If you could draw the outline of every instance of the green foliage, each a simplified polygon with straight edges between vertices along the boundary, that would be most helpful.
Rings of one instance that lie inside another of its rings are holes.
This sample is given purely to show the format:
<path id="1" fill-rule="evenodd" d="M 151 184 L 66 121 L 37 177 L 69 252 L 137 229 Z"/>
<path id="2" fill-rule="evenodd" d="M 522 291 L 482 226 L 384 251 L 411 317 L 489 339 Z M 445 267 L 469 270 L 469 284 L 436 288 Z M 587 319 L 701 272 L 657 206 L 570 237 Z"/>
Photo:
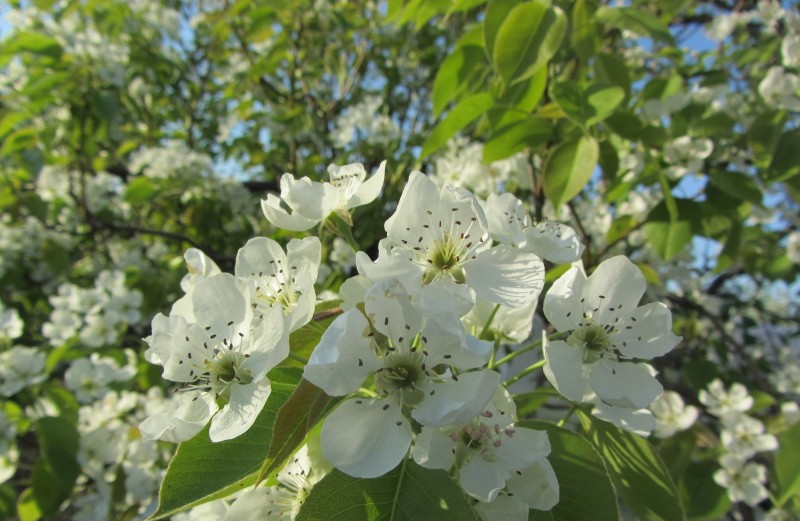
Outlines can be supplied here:
<path id="1" fill-rule="evenodd" d="M 301 521 L 343 521 L 355 519 L 370 521 L 410 521 L 422 519 L 439 519 L 478 520 L 464 494 L 444 471 L 426 469 L 406 459 L 398 467 L 381 477 L 372 479 L 357 479 L 334 470 L 316 485 L 301 508 L 296 520 Z"/>
<path id="2" fill-rule="evenodd" d="M 619 519 L 616 494 L 610 478 L 605 466 L 598 453 L 589 442 L 576 433 L 549 423 L 537 421 L 522 421 L 520 426 L 546 431 L 552 448 L 551 454 L 548 458 L 558 478 L 560 489 L 559 503 L 551 510 L 547 512 L 531 510 L 530 520 L 575 521 L 614 521 Z"/>
<path id="3" fill-rule="evenodd" d="M 678 491 L 662 460 L 645 439 L 622 430 L 609 423 L 578 411 L 578 416 L 588 438 L 604 460 L 612 480 L 621 498 L 642 521 L 681 521 L 685 517 Z"/>
<path id="4" fill-rule="evenodd" d="M 269 374 L 273 390 L 266 404 L 253 425 L 245 434 L 231 440 L 215 443 L 209 440 L 207 427 L 190 440 L 180 444 L 171 461 L 161 486 L 158 508 L 151 519 L 161 519 L 194 506 L 225 496 L 252 485 L 256 480 L 259 469 L 267 456 L 274 429 L 275 419 L 281 407 L 289 398 L 296 387 L 301 373 L 295 369 L 276 369 Z"/>
<path id="5" fill-rule="evenodd" d="M 552 150 L 544 165 L 544 192 L 557 208 L 576 196 L 589 181 L 597 165 L 599 158 L 599 147 L 597 141 L 593 138 L 586 135 L 577 140 L 561 144 Z"/>

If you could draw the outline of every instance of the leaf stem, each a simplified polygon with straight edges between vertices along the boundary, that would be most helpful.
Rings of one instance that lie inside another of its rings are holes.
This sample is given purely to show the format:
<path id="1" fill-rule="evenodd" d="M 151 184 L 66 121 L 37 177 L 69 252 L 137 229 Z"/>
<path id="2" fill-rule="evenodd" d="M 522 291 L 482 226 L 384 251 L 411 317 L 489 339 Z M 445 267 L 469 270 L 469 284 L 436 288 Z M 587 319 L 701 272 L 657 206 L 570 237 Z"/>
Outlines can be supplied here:
<path id="1" fill-rule="evenodd" d="M 542 360 L 533 364 L 516 375 L 510 378 L 504 382 L 504 386 L 508 387 L 528 375 L 542 368 L 546 364 L 546 360 Z"/>
<path id="2" fill-rule="evenodd" d="M 560 427 L 564 426 L 566 423 L 573 415 L 577 409 L 577 406 L 573 405 L 572 405 L 570 409 L 566 415 L 557 423 L 557 426 Z"/>
<path id="3" fill-rule="evenodd" d="M 399 497 L 400 491 L 402 487 L 402 483 L 406 472 L 408 462 L 409 460 L 407 453 L 403 459 L 401 467 L 397 485 L 392 503 L 392 506 L 390 514 L 389 521 L 394 521 L 396 509 L 399 501 Z"/>

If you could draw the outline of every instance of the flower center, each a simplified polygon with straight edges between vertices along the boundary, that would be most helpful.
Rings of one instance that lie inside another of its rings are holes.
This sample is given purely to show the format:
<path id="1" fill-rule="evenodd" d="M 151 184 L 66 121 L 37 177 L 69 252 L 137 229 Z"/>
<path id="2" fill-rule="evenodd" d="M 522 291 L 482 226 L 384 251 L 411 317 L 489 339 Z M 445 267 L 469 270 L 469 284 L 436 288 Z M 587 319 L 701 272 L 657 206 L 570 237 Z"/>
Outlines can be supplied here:
<path id="1" fill-rule="evenodd" d="M 464 258 L 464 248 L 461 242 L 452 240 L 449 234 L 445 234 L 442 240 L 435 241 L 433 246 L 429 251 L 428 261 L 429 267 L 424 276 L 424 284 L 427 284 L 446 274 L 450 276 L 456 283 L 463 284 L 466 280 L 465 272 L 462 266 L 462 262 Z"/>
<path id="2" fill-rule="evenodd" d="M 211 360 L 206 360 L 205 365 L 209 372 L 208 381 L 213 390 L 227 398 L 232 384 L 239 384 L 244 385 L 252 383 L 253 379 L 253 374 L 249 369 L 242 366 L 246 358 L 244 354 L 233 351 L 223 352 L 218 358 Z"/>
<path id="3" fill-rule="evenodd" d="M 384 367 L 376 373 L 375 384 L 379 393 L 387 395 L 399 390 L 403 395 L 403 401 L 405 405 L 412 406 L 418 405 L 424 398 L 424 394 L 416 385 L 424 378 L 425 372 L 423 368 L 424 355 L 419 351 L 404 353 L 393 353 L 384 358 Z"/>
<path id="4" fill-rule="evenodd" d="M 603 327 L 597 324 L 589 324 L 575 330 L 567 339 L 568 344 L 584 349 L 584 363 L 593 363 L 600 359 L 605 353 L 613 351 L 613 346 L 608 331 Z"/>

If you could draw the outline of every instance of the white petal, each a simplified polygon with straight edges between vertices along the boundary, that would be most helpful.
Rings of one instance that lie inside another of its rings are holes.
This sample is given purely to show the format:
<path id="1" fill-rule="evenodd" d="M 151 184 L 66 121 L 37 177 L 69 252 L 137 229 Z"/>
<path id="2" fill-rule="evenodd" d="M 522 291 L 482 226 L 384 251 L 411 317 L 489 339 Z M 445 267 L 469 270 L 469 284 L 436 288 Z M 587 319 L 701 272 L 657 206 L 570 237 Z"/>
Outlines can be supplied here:
<path id="1" fill-rule="evenodd" d="M 423 426 L 421 433 L 417 435 L 414 441 L 413 456 L 415 461 L 420 465 L 427 468 L 449 470 L 452 466 L 454 462 L 454 452 L 453 454 L 454 443 L 447 434 L 438 428 Z"/>
<path id="2" fill-rule="evenodd" d="M 616 256 L 601 263 L 588 279 L 584 288 L 582 296 L 585 300 L 583 306 L 584 310 L 592 311 L 595 322 L 602 324 L 613 324 L 615 318 L 630 314 L 637 306 L 646 289 L 646 282 L 640 269 L 625 256 Z"/>
<path id="3" fill-rule="evenodd" d="M 388 237 L 394 241 L 399 242 L 403 239 L 412 239 L 416 241 L 416 237 L 409 237 L 406 230 L 409 221 L 413 221 L 426 214 L 427 211 L 431 211 L 439 206 L 440 202 L 439 190 L 430 179 L 419 171 L 413 171 L 410 175 L 407 183 L 403 190 L 395 212 L 385 223 L 385 228 Z"/>
<path id="4" fill-rule="evenodd" d="M 230 401 L 212 418 L 209 436 L 212 442 L 224 441 L 235 438 L 247 431 L 254 423 L 265 404 L 271 392 L 271 385 L 269 380 L 265 378 L 260 381 L 245 385 L 232 385 Z"/>
<path id="5" fill-rule="evenodd" d="M 617 325 L 618 332 L 612 334 L 610 339 L 623 355 L 636 358 L 649 359 L 663 355 L 670 351 L 680 342 L 681 338 L 672 333 L 671 311 L 663 303 L 651 303 L 637 308 L 629 314 L 621 318 Z"/>
<path id="6" fill-rule="evenodd" d="M 491 398 L 501 379 L 501 375 L 495 371 L 484 370 L 475 372 L 461 374 L 456 381 L 452 381 L 436 384 L 432 384 L 424 386 L 425 398 L 419 406 L 412 411 L 411 416 L 425 426 L 443 426 L 464 423 L 475 417 L 484 408 Z"/>
<path id="7" fill-rule="evenodd" d="M 547 460 L 540 460 L 522 470 L 520 475 L 513 476 L 507 483 L 508 490 L 533 509 L 547 511 L 552 509 L 559 502 L 560 490 L 558 480 L 552 467 Z"/>
<path id="8" fill-rule="evenodd" d="M 490 358 L 493 346 L 490 342 L 482 341 L 466 333 L 463 326 L 455 314 L 440 313 L 427 322 L 423 330 L 423 336 L 427 353 L 426 364 L 433 366 L 443 363 L 462 370 L 475 368 L 484 365 Z"/>
<path id="9" fill-rule="evenodd" d="M 238 277 L 260 277 L 264 274 L 272 274 L 275 270 L 274 265 L 278 263 L 285 265 L 287 261 L 286 255 L 280 245 L 275 241 L 266 237 L 256 237 L 249 240 L 238 252 L 236 257 L 235 274 Z"/>
<path id="10" fill-rule="evenodd" d="M 488 196 L 484 209 L 492 238 L 501 243 L 515 246 L 525 241 L 525 228 L 530 226 L 530 219 L 526 210 L 520 200 L 510 193 L 507 192 L 499 195 L 493 193 Z"/>
<path id="11" fill-rule="evenodd" d="M 262 211 L 267 219 L 274 227 L 292 231 L 305 231 L 311 228 L 320 222 L 320 220 L 311 219 L 303 216 L 297 213 L 290 214 L 281 207 L 281 200 L 273 194 L 268 194 L 267 199 L 261 201 L 261 205 Z"/>
<path id="12" fill-rule="evenodd" d="M 384 160 L 379 166 L 376 173 L 359 186 L 356 192 L 347 203 L 347 209 L 352 208 L 370 203 L 377 198 L 384 184 L 386 161 Z"/>
<path id="13" fill-rule="evenodd" d="M 581 270 L 577 267 L 573 267 L 555 281 L 544 297 L 543 311 L 548 321 L 560 332 L 566 332 L 577 328 L 583 317 L 583 307 L 581 300 L 586 282 L 586 278 Z"/>
<path id="14" fill-rule="evenodd" d="M 501 468 L 497 465 L 489 463 L 479 456 L 476 456 L 460 470 L 460 474 L 459 481 L 463 489 L 472 496 L 483 501 L 491 501 L 495 499 L 500 491 L 505 485 L 505 483 L 509 476 L 508 472 Z"/>
<path id="15" fill-rule="evenodd" d="M 618 362 L 613 360 L 603 359 L 591 365 L 589 380 L 589 384 L 598 396 L 603 401 L 612 405 L 636 409 L 647 407 L 662 393 L 663 389 L 661 385 L 657 380 L 651 367 L 644 363 Z"/>
<path id="16" fill-rule="evenodd" d="M 499 245 L 477 255 L 475 259 L 465 265 L 465 270 L 467 277 L 467 284 L 473 289 L 479 297 L 505 306 L 514 307 L 521 306 L 537 299 L 544 285 L 544 267 L 542 262 L 536 255 L 518 250 L 505 245 Z"/>
<path id="17" fill-rule="evenodd" d="M 231 341 L 238 342 L 237 333 L 246 334 L 252 317 L 252 311 L 249 305 L 249 301 L 242 288 L 233 275 L 226 273 L 223 273 L 198 281 L 192 294 L 193 311 L 198 324 L 204 327 L 209 327 L 209 334 L 225 338 Z"/>
<path id="18" fill-rule="evenodd" d="M 525 468 L 537 461 L 545 459 L 550 453 L 551 448 L 548 437 L 546 432 L 521 427 L 515 429 L 513 436 L 503 440 L 501 445 L 495 449 L 496 462 L 503 465 L 510 472 L 514 472 Z"/>
<path id="19" fill-rule="evenodd" d="M 174 408 L 164 413 L 152 415 L 142 422 L 139 427 L 143 439 L 159 439 L 165 441 L 178 443 L 190 439 L 203 429 L 211 417 L 217 410 L 217 406 L 213 398 L 209 393 L 197 391 L 190 391 L 183 393 L 178 393 L 175 399 Z"/>
<path id="20" fill-rule="evenodd" d="M 342 300 L 341 306 L 344 311 L 348 311 L 356 307 L 357 304 L 363 302 L 365 296 L 373 284 L 368 278 L 362 275 L 357 275 L 344 281 L 339 288 L 339 296 Z M 364 252 L 358 252 L 360 255 Z"/>
<path id="21" fill-rule="evenodd" d="M 293 239 L 288 242 L 286 249 L 286 254 L 287 264 L 293 271 L 295 278 L 294 285 L 299 288 L 307 288 L 313 293 L 314 280 L 316 281 L 321 259 L 321 243 L 317 237 L 307 237 L 302 239 Z"/>
<path id="22" fill-rule="evenodd" d="M 350 399 L 344 402 L 328 416 L 323 426 L 321 434 L 322 447 L 324 455 L 336 468 L 353 477 L 372 478 L 380 476 L 390 471 L 406 456 L 412 440 L 412 430 L 409 422 L 403 415 L 398 401 L 391 398 L 381 400 Z"/>
<path id="23" fill-rule="evenodd" d="M 529 506 L 516 496 L 500 495 L 490 503 L 480 502 L 474 507 L 484 521 L 527 521 L 529 518 Z"/>
<path id="24" fill-rule="evenodd" d="M 293 211 L 295 215 L 299 214 L 306 218 L 313 219 L 318 222 L 327 217 L 332 211 L 336 210 L 340 202 L 340 191 L 330 183 L 322 183 L 311 181 L 307 176 L 297 180 L 290 174 L 284 174 L 281 179 L 281 197 Z"/>
<path id="25" fill-rule="evenodd" d="M 439 314 L 443 309 L 461 316 L 467 313 L 472 307 L 475 301 L 475 293 L 468 285 L 455 283 L 450 277 L 443 277 L 425 286 L 415 294 L 414 304 L 427 316 Z"/>
<path id="26" fill-rule="evenodd" d="M 563 341 L 555 341 L 544 345 L 544 355 L 547 362 L 544 368 L 544 373 L 550 383 L 566 398 L 573 401 L 580 401 L 591 392 L 583 366 L 583 349 L 572 346 Z"/>
<path id="27" fill-rule="evenodd" d="M 422 329 L 422 315 L 412 304 L 406 291 L 397 279 L 389 279 L 375 284 L 367 293 L 364 298 L 365 310 L 377 330 L 391 339 L 397 345 L 408 345 L 416 334 Z"/>
<path id="28" fill-rule="evenodd" d="M 585 247 L 576 233 L 571 227 L 560 223 L 549 221 L 544 221 L 528 229 L 524 250 L 533 252 L 544 259 L 557 264 L 570 263 L 580 259 Z"/>
<path id="29" fill-rule="evenodd" d="M 336 318 L 323 335 L 319 343 L 315 348 L 304 370 L 304 378 L 325 391 L 328 395 L 335 396 L 348 394 L 357 390 L 369 374 L 377 370 L 382 365 L 370 347 L 369 328 L 368 322 L 358 310 L 354 309 Z"/>
<path id="30" fill-rule="evenodd" d="M 275 509 L 279 508 L 274 503 L 274 498 L 266 488 L 248 489 L 234 501 L 226 513 L 222 521 L 241 521 L 259 519 L 271 519 L 267 513 L 271 509 Z"/>
<path id="31" fill-rule="evenodd" d="M 606 404 L 598 400 L 595 405 L 592 411 L 593 415 L 599 418 L 612 423 L 623 429 L 644 437 L 648 436 L 655 426 L 655 418 L 649 410 L 645 409 L 634 409 L 617 407 Z"/>

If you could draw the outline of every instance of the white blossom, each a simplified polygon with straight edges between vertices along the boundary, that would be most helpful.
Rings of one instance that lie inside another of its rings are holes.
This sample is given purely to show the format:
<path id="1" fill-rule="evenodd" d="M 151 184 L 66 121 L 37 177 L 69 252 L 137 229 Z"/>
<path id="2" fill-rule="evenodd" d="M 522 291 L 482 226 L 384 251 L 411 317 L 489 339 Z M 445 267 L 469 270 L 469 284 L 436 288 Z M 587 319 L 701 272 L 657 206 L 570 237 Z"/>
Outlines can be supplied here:
<path id="1" fill-rule="evenodd" d="M 664 391 L 663 394 L 652 403 L 649 408 L 655 417 L 656 425 L 653 435 L 659 438 L 668 438 L 680 431 L 686 430 L 693 425 L 698 416 L 699 412 L 697 408 L 691 405 L 686 406 L 680 395 L 673 391 Z"/>
<path id="2" fill-rule="evenodd" d="M 440 309 L 455 309 L 462 315 L 471 308 L 476 296 L 489 301 L 510 307 L 523 305 L 536 299 L 543 285 L 543 264 L 537 256 L 505 245 L 491 246 L 486 217 L 477 199 L 468 191 L 447 184 L 439 191 L 431 180 L 421 173 L 414 171 L 404 189 L 395 212 L 385 223 L 387 238 L 382 241 L 379 257 L 373 264 L 362 251 L 356 257 L 360 273 L 374 282 L 396 277 L 423 309 L 430 313 Z"/>
<path id="3" fill-rule="evenodd" d="M 733 502 L 743 501 L 752 507 L 768 497 L 768 492 L 764 485 L 766 481 L 766 469 L 763 465 L 755 463 L 747 463 L 743 460 L 734 456 L 725 455 L 720 460 L 722 468 L 713 474 L 713 478 L 716 483 L 727 490 L 728 495 Z"/>
<path id="4" fill-rule="evenodd" d="M 296 180 L 293 175 L 286 173 L 280 179 L 281 194 L 279 198 L 273 194 L 268 194 L 267 199 L 261 201 L 262 210 L 268 221 L 275 227 L 295 231 L 305 231 L 316 225 L 335 212 L 346 221 L 351 221 L 349 210 L 370 203 L 377 198 L 383 185 L 386 162 L 380 164 L 376 173 L 368 179 L 363 165 L 359 163 L 340 166 L 330 165 L 328 169 L 330 182 L 315 182 L 306 177 Z"/>
<path id="5" fill-rule="evenodd" d="M 43 382 L 47 377 L 45 370 L 45 354 L 35 348 L 19 346 L 15 346 L 8 350 L 0 353 L 0 395 L 8 397 L 13 395 L 25 388 Z"/>
<path id="6" fill-rule="evenodd" d="M 645 280 L 640 270 L 626 257 L 618 256 L 602 262 L 588 279 L 579 268 L 574 267 L 556 281 L 545 297 L 544 314 L 559 332 L 569 334 L 566 340 L 557 340 L 544 345 L 546 363 L 544 374 L 561 394 L 570 400 L 591 402 L 608 406 L 597 411 L 624 427 L 630 427 L 621 411 L 614 412 L 612 408 L 635 411 L 639 414 L 651 416 L 645 408 L 661 394 L 662 388 L 654 376 L 655 370 L 648 364 L 640 361 L 664 355 L 681 340 L 671 332 L 671 315 L 669 309 L 661 303 L 652 303 L 638 307 L 638 303 L 646 288 Z"/>
<path id="7" fill-rule="evenodd" d="M 749 394 L 746 387 L 739 383 L 733 383 L 727 391 L 722 381 L 718 379 L 714 379 L 709 385 L 707 389 L 700 390 L 699 395 L 699 400 L 706 408 L 709 413 L 719 417 L 723 417 L 732 412 L 746 412 L 753 406 L 754 400 Z"/>

